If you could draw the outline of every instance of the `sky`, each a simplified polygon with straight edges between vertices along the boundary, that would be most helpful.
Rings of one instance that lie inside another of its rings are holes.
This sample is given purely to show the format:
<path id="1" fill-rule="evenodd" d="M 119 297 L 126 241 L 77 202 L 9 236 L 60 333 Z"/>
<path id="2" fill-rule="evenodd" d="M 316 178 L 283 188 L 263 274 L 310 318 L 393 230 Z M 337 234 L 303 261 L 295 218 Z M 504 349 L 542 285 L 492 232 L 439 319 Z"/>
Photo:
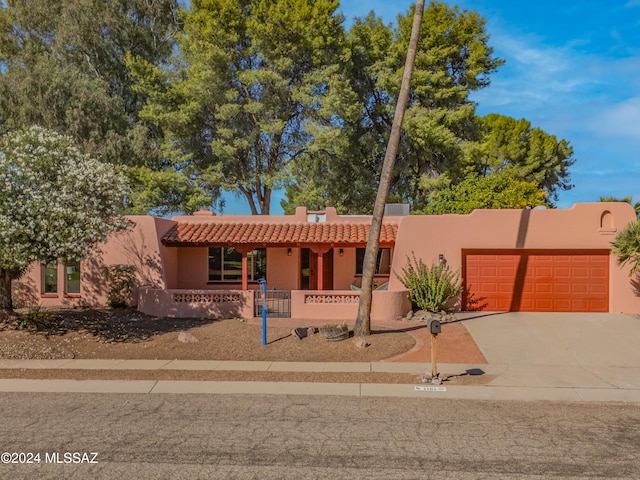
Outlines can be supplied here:
<path id="1" fill-rule="evenodd" d="M 624 197 L 631 195 L 640 202 L 640 0 L 523 1 L 515 0 L 461 0 L 447 4 L 459 6 L 461 10 L 476 10 L 486 21 L 486 28 L 495 56 L 507 60 L 493 75 L 489 86 L 471 95 L 480 116 L 493 113 L 526 119 L 549 134 L 568 141 L 573 148 L 576 161 L 569 171 L 574 188 L 560 193 L 557 208 L 569 208 L 575 202 L 599 201 L 600 196 Z M 354 17 L 362 17 L 372 10 L 387 23 L 395 23 L 398 14 L 406 14 L 413 0 L 341 0 L 340 10 L 345 16 L 347 29 Z M 249 213 L 243 201 L 236 201 L 232 195 L 227 197 L 226 213 Z M 271 207 L 271 214 L 283 214 L 279 202 L 282 193 L 274 195 Z"/>

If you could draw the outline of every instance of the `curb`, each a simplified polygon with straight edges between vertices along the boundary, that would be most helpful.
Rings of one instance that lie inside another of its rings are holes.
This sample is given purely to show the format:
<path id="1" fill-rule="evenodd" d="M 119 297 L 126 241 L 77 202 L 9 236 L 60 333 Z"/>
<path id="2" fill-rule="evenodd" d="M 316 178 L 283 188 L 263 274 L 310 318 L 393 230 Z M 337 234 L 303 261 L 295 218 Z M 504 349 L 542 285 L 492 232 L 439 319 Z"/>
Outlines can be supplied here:
<path id="1" fill-rule="evenodd" d="M 204 394 L 227 395 L 295 395 L 408 398 L 502 401 L 608 402 L 640 403 L 640 390 L 577 388 L 464 386 L 429 386 L 398 384 L 317 383 L 299 382 L 233 382 L 141 380 L 49 380 L 4 379 L 0 381 L 0 392 L 25 393 L 100 393 L 123 394 Z"/>

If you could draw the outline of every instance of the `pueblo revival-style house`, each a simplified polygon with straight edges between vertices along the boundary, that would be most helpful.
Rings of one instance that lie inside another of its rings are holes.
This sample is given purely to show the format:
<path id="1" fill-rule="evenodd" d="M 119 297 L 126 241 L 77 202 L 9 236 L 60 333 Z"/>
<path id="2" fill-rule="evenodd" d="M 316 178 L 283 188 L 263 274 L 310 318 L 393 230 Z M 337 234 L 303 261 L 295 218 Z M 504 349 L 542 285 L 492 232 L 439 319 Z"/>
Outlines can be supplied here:
<path id="1" fill-rule="evenodd" d="M 107 304 L 107 285 L 101 270 L 104 265 L 135 265 L 137 281 L 130 302 L 145 313 L 158 316 L 181 317 L 248 318 L 261 315 L 263 301 L 259 279 L 266 279 L 268 315 L 318 321 L 354 320 L 357 312 L 363 258 L 371 222 L 371 216 L 338 215 L 334 208 L 313 212 L 299 206 L 294 215 L 270 216 L 216 215 L 208 211 L 165 219 L 143 216 L 130 216 L 133 226 L 128 231 L 117 233 L 90 258 L 76 264 L 32 265 L 18 285 L 21 298 L 33 305 L 99 306 Z M 629 277 L 629 267 L 620 267 L 611 253 L 611 243 L 617 233 L 637 217 L 628 203 L 578 203 L 569 209 L 477 210 L 468 215 L 409 215 L 402 205 L 389 205 L 383 221 L 372 302 L 372 321 L 394 319 L 411 310 L 408 292 L 397 277 L 412 255 L 426 263 L 460 272 L 465 291 L 453 306 L 456 310 L 513 311 L 602 312 L 640 313 L 640 301 L 635 279 Z"/>

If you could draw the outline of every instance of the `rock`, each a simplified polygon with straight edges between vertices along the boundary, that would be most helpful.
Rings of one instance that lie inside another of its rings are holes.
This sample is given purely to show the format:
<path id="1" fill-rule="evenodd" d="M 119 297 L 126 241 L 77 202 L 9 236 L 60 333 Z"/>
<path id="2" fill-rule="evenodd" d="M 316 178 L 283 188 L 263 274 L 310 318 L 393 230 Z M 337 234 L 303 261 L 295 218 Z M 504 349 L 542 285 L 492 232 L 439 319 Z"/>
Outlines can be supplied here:
<path id="1" fill-rule="evenodd" d="M 340 341 L 349 338 L 350 334 L 348 327 L 345 322 L 344 324 L 335 326 L 328 325 L 323 327 L 320 327 L 319 330 L 324 336 L 327 341 Z"/>
<path id="2" fill-rule="evenodd" d="M 179 341 L 183 343 L 194 343 L 199 341 L 195 336 L 188 332 L 180 332 L 178 336 L 178 341 Z"/>
<path id="3" fill-rule="evenodd" d="M 414 314 L 415 313 L 411 310 L 407 313 L 406 318 L 407 321 L 412 321 Z"/>
<path id="4" fill-rule="evenodd" d="M 370 344 L 364 340 L 358 340 L 355 345 L 359 348 L 366 348 L 371 345 Z"/>
<path id="5" fill-rule="evenodd" d="M 296 336 L 297 338 L 301 340 L 303 338 L 307 337 L 308 333 L 308 329 L 299 327 L 292 330 L 292 334 Z"/>

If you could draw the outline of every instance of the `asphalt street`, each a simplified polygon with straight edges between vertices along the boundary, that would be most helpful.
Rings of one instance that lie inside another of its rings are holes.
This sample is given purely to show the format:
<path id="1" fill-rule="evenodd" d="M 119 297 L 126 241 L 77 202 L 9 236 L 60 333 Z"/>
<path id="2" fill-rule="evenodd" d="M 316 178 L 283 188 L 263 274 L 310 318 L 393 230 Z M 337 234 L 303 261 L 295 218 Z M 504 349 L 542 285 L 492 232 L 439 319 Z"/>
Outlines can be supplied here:
<path id="1" fill-rule="evenodd" d="M 183 479 L 190 478 L 233 479 L 464 479 L 637 478 L 640 464 L 640 408 L 627 403 L 452 400 L 439 399 L 266 395 L 27 393 L 0 393 L 0 407 L 4 415 L 0 428 L 0 451 L 4 452 L 0 478 L 25 479 L 94 478 Z M 39 462 L 25 464 L 5 463 L 7 453 L 18 453 L 15 461 L 27 460 L 26 454 L 39 454 Z"/>

